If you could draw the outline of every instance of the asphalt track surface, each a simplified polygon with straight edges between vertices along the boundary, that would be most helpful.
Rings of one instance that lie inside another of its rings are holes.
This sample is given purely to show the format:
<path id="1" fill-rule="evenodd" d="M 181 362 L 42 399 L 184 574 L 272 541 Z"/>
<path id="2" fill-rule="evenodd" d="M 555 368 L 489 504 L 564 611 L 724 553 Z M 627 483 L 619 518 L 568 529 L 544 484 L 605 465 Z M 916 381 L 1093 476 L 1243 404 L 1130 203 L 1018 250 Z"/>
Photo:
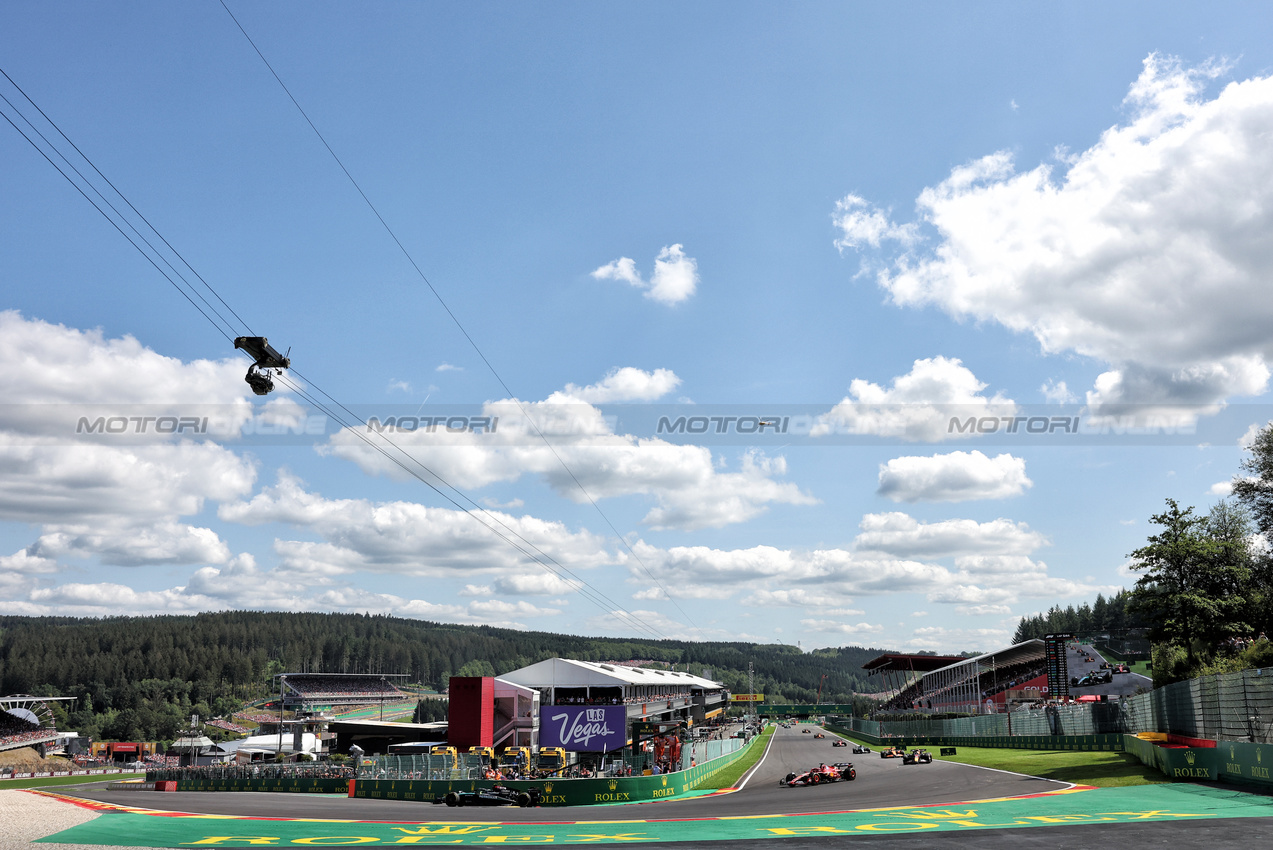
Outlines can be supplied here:
<path id="1" fill-rule="evenodd" d="M 744 781 L 740 791 L 715 796 L 615 806 L 463 809 L 411 802 L 300 794 L 112 791 L 100 785 L 56 789 L 63 794 L 119 805 L 182 812 L 276 818 L 306 818 L 400 822 L 496 821 L 512 823 L 689 820 L 777 814 L 803 814 L 904 806 L 925 806 L 1047 793 L 1070 787 L 1063 783 L 941 761 L 925 765 L 903 765 L 900 759 L 880 759 L 878 752 L 853 756 L 850 748 L 832 748 L 833 735 L 820 739 L 801 730 L 817 728 L 803 723 L 790 730 L 778 728 L 764 758 Z M 1040 827 L 1028 829 L 980 830 L 975 833 L 934 833 L 899 835 L 800 836 L 745 841 L 743 846 L 757 850 L 828 850 L 849 842 L 877 848 L 992 848 L 1117 847 L 1121 850 L 1166 847 L 1244 848 L 1265 845 L 1273 831 L 1273 818 L 1254 818 Z M 812 787 L 781 787 L 778 781 L 786 774 L 837 761 L 852 761 L 858 773 L 857 780 Z M 721 850 L 733 841 L 675 841 L 681 850 Z M 625 844 L 639 850 L 655 846 L 645 841 Z"/>
<path id="2" fill-rule="evenodd" d="M 833 748 L 834 734 L 815 739 L 815 733 L 825 731 L 808 723 L 789 729 L 778 728 L 760 765 L 746 778 L 742 790 L 725 795 L 612 806 L 520 808 L 484 808 L 482 818 L 510 822 L 547 822 L 577 819 L 593 821 L 676 818 L 696 818 L 836 811 L 904 805 L 923 805 L 1042 793 L 1070 787 L 1065 783 L 940 761 L 919 765 L 903 765 L 901 759 L 882 759 L 877 752 L 852 756 L 851 747 Z M 208 814 L 278 817 L 390 820 L 472 821 L 475 809 L 405 801 L 302 794 L 112 791 L 99 786 L 73 789 L 62 793 L 114 804 Z M 781 787 L 778 781 L 789 773 L 801 773 L 819 764 L 851 761 L 857 771 L 857 780 L 807 787 Z"/>
<path id="3" fill-rule="evenodd" d="M 1142 690 L 1152 690 L 1152 680 L 1140 674 L 1130 672 L 1125 674 L 1114 674 L 1110 683 L 1080 687 L 1070 687 L 1071 696 L 1094 695 L 1106 695 L 1113 697 L 1132 695 Z M 1066 646 L 1068 673 L 1070 677 L 1080 677 L 1100 669 L 1100 663 L 1107 661 L 1090 644 L 1079 644 L 1076 650 Z M 1119 662 L 1109 661 L 1111 668 Z M 1085 661 L 1087 657 L 1094 658 L 1092 662 Z"/>

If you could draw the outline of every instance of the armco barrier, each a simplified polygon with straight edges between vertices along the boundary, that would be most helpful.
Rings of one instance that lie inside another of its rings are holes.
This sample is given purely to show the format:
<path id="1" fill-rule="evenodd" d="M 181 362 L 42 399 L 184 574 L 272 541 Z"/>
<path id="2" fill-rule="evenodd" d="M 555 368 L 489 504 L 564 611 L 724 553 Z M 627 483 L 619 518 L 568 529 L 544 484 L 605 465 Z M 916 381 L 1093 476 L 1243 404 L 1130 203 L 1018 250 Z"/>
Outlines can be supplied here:
<path id="1" fill-rule="evenodd" d="M 539 789 L 543 806 L 567 806 L 627 802 L 642 802 L 668 798 L 692 791 L 730 766 L 739 758 L 766 739 L 756 738 L 745 747 L 730 754 L 695 767 L 669 774 L 615 778 L 523 780 L 508 780 L 497 783 L 485 780 L 382 780 L 361 778 L 354 782 L 351 796 L 432 803 L 452 791 L 473 791 L 499 784 L 517 790 Z"/>
<path id="2" fill-rule="evenodd" d="M 1217 748 L 1193 748 L 1170 746 L 1160 746 L 1151 741 L 1128 735 L 1124 737 L 1125 751 L 1135 756 L 1146 766 L 1154 767 L 1171 779 L 1185 781 L 1216 781 L 1219 777 L 1219 761 Z"/>

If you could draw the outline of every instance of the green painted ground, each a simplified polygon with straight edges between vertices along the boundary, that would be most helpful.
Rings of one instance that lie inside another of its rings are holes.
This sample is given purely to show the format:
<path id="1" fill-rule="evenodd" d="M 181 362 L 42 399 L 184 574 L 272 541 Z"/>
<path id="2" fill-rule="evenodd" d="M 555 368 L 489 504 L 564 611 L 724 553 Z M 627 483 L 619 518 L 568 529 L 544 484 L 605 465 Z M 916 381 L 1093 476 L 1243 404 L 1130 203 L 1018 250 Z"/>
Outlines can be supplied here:
<path id="1" fill-rule="evenodd" d="M 741 757 L 731 765 L 698 787 L 702 789 L 721 789 L 733 787 L 741 778 L 763 755 L 775 730 L 774 726 L 768 726 L 751 745 L 751 752 Z"/>
<path id="2" fill-rule="evenodd" d="M 506 824 L 487 821 L 407 824 L 328 821 L 237 820 L 220 817 L 176 817 L 114 812 L 40 841 L 116 845 L 134 847 L 198 847 L 432 845 L 624 843 L 638 841 L 732 841 L 795 836 L 864 835 L 953 832 L 1147 821 L 1184 821 L 1217 818 L 1273 817 L 1273 798 L 1222 789 L 1184 784 L 1172 784 L 1091 790 L 1040 797 L 932 807 L 911 807 L 833 814 L 762 816 L 684 821 L 586 822 L 543 824 Z"/>
<path id="3" fill-rule="evenodd" d="M 119 781 L 144 777 L 144 772 L 139 773 L 106 774 L 98 775 L 11 779 L 0 781 L 0 790 L 20 789 L 73 784 L 81 784 L 98 781 Z"/>

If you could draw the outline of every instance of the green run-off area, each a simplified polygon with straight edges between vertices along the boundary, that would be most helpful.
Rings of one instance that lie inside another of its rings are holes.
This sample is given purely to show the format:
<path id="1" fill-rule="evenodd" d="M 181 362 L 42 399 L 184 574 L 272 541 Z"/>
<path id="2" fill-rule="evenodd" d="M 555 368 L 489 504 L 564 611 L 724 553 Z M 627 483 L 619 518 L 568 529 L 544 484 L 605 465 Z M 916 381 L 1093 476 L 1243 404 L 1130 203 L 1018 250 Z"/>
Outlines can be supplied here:
<path id="1" fill-rule="evenodd" d="M 913 807 L 831 814 L 759 816 L 682 821 L 585 822 L 540 824 L 484 822 L 407 823 L 265 820 L 155 816 L 123 812 L 108 814 L 41 841 L 140 847 L 283 847 L 580 844 L 697 841 L 738 841 L 798 836 L 835 836 L 932 833 L 1158 821 L 1189 821 L 1217 818 L 1273 817 L 1273 800 L 1263 796 L 1187 784 L 1100 789 L 1038 797 L 956 805 Z"/>

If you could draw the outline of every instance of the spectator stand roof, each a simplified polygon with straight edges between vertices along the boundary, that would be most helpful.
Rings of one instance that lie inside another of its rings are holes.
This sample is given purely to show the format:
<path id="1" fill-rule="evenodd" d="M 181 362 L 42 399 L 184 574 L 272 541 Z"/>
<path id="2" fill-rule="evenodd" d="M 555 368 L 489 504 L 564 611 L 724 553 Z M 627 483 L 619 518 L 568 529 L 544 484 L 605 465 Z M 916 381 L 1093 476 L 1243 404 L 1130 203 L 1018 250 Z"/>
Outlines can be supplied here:
<path id="1" fill-rule="evenodd" d="M 561 658 L 553 658 L 498 676 L 512 683 L 534 688 L 551 687 L 617 687 L 632 686 L 669 687 L 687 687 L 692 689 L 719 690 L 723 688 L 722 684 L 684 672 L 623 666 Z"/>
<path id="2" fill-rule="evenodd" d="M 943 656 L 924 654 L 906 654 L 886 653 L 864 664 L 863 669 L 870 675 L 880 675 L 886 684 L 885 690 L 892 693 L 900 692 L 914 681 L 916 673 L 923 674 L 966 659 L 961 656 Z"/>
<path id="3" fill-rule="evenodd" d="M 285 706 L 294 707 L 325 706 L 335 704 L 374 704 L 389 700 L 408 699 L 409 695 L 401 692 L 391 680 L 408 678 L 408 674 L 390 674 L 300 672 L 276 674 Z"/>
<path id="4" fill-rule="evenodd" d="M 923 677 L 923 699 L 933 699 L 935 706 L 939 701 L 945 710 L 956 710 L 978 713 L 981 708 L 981 674 L 1019 664 L 1045 660 L 1045 642 L 1040 639 L 1033 639 L 1009 647 L 969 658 L 961 658 L 950 664 L 925 673 Z"/>

